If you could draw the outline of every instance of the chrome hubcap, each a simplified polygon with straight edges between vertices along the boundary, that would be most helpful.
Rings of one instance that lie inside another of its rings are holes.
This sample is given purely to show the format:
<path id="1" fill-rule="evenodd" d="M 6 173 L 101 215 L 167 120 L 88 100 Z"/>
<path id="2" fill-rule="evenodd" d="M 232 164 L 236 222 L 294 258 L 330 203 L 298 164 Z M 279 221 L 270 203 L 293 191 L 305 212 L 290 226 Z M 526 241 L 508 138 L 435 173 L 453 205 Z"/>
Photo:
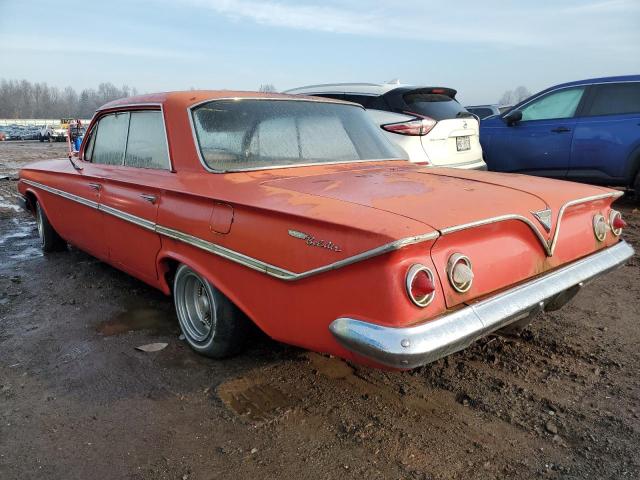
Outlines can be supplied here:
<path id="1" fill-rule="evenodd" d="M 213 300 L 211 291 L 202 279 L 193 272 L 189 271 L 182 274 L 176 285 L 175 298 L 177 309 L 185 335 L 187 335 L 193 340 L 197 342 L 205 341 L 210 335 L 215 326 L 215 304 Z"/>

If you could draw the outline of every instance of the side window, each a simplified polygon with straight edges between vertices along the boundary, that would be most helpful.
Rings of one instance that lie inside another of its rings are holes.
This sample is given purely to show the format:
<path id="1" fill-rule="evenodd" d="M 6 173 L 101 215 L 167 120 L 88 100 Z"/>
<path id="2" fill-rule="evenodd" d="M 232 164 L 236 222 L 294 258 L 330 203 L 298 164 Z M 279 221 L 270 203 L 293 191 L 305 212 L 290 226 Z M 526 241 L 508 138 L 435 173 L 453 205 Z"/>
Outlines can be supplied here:
<path id="1" fill-rule="evenodd" d="M 101 118 L 97 126 L 96 137 L 91 159 L 95 163 L 113 165 L 122 165 L 129 122 L 129 113 L 125 112 L 106 115 Z"/>
<path id="2" fill-rule="evenodd" d="M 559 90 L 548 94 L 530 103 L 522 109 L 522 121 L 570 118 L 574 116 L 581 99 L 584 92 L 584 87 L 578 87 Z"/>
<path id="3" fill-rule="evenodd" d="M 640 113 L 640 82 L 630 82 L 628 83 L 617 83 L 599 85 L 595 87 L 595 94 L 592 102 L 585 115 L 593 116 L 598 115 L 606 115 L 636 113 Z"/>
<path id="4" fill-rule="evenodd" d="M 84 161 L 92 161 L 93 151 L 94 149 L 97 130 L 97 124 L 89 133 L 88 142 L 86 147 L 84 151 Z"/>
<path id="5" fill-rule="evenodd" d="M 344 94 L 344 100 L 359 104 L 366 108 L 370 108 L 370 106 L 375 97 L 373 96 L 353 94 Z"/>
<path id="6" fill-rule="evenodd" d="M 162 112 L 158 111 L 137 111 L 130 114 L 130 123 L 124 163 L 128 166 L 142 168 L 170 169 L 170 164 L 168 155 L 165 135 L 165 131 L 162 118 Z"/>

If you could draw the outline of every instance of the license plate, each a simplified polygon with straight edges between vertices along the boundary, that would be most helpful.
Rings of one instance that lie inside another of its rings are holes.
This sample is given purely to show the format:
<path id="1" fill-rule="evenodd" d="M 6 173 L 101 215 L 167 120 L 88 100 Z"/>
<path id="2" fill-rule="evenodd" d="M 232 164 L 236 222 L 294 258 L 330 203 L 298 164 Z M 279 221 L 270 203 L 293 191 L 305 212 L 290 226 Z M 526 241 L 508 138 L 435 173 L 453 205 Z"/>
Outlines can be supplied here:
<path id="1" fill-rule="evenodd" d="M 470 136 L 459 136 L 457 137 L 456 138 L 456 143 L 457 151 L 463 151 L 470 150 Z"/>

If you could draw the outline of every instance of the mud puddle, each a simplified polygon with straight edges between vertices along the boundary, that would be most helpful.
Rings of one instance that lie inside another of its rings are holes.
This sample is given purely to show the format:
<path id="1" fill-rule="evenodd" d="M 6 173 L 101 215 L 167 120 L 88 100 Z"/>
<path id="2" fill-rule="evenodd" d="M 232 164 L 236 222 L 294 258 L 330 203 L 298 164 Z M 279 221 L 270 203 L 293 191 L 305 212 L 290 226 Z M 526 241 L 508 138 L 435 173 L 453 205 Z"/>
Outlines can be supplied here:
<path id="1" fill-rule="evenodd" d="M 179 329 L 173 309 L 169 308 L 164 309 L 152 307 L 134 307 L 119 313 L 112 318 L 99 324 L 96 328 L 98 332 L 104 336 L 111 336 L 120 335 L 135 331 L 146 331 L 155 335 L 164 335 L 177 333 Z"/>
<path id="2" fill-rule="evenodd" d="M 218 396 L 229 409 L 240 417 L 253 422 L 265 422 L 276 418 L 293 409 L 299 400 L 291 394 L 283 391 L 270 384 L 262 383 L 257 379 L 247 378 L 239 378 L 224 383 L 218 387 L 217 392 Z"/>

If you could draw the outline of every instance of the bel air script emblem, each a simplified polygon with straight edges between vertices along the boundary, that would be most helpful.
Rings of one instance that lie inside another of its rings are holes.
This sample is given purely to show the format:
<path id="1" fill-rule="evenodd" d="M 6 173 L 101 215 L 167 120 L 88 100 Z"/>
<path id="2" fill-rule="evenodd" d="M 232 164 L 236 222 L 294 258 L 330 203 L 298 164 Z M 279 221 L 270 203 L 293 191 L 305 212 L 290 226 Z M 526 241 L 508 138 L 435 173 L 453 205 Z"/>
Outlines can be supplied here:
<path id="1" fill-rule="evenodd" d="M 306 233 L 294 230 L 288 230 L 289 235 L 295 238 L 301 239 L 305 241 L 308 246 L 312 246 L 324 248 L 336 252 L 341 252 L 342 250 L 339 246 L 330 241 L 316 239 L 313 235 L 307 234 Z"/>

